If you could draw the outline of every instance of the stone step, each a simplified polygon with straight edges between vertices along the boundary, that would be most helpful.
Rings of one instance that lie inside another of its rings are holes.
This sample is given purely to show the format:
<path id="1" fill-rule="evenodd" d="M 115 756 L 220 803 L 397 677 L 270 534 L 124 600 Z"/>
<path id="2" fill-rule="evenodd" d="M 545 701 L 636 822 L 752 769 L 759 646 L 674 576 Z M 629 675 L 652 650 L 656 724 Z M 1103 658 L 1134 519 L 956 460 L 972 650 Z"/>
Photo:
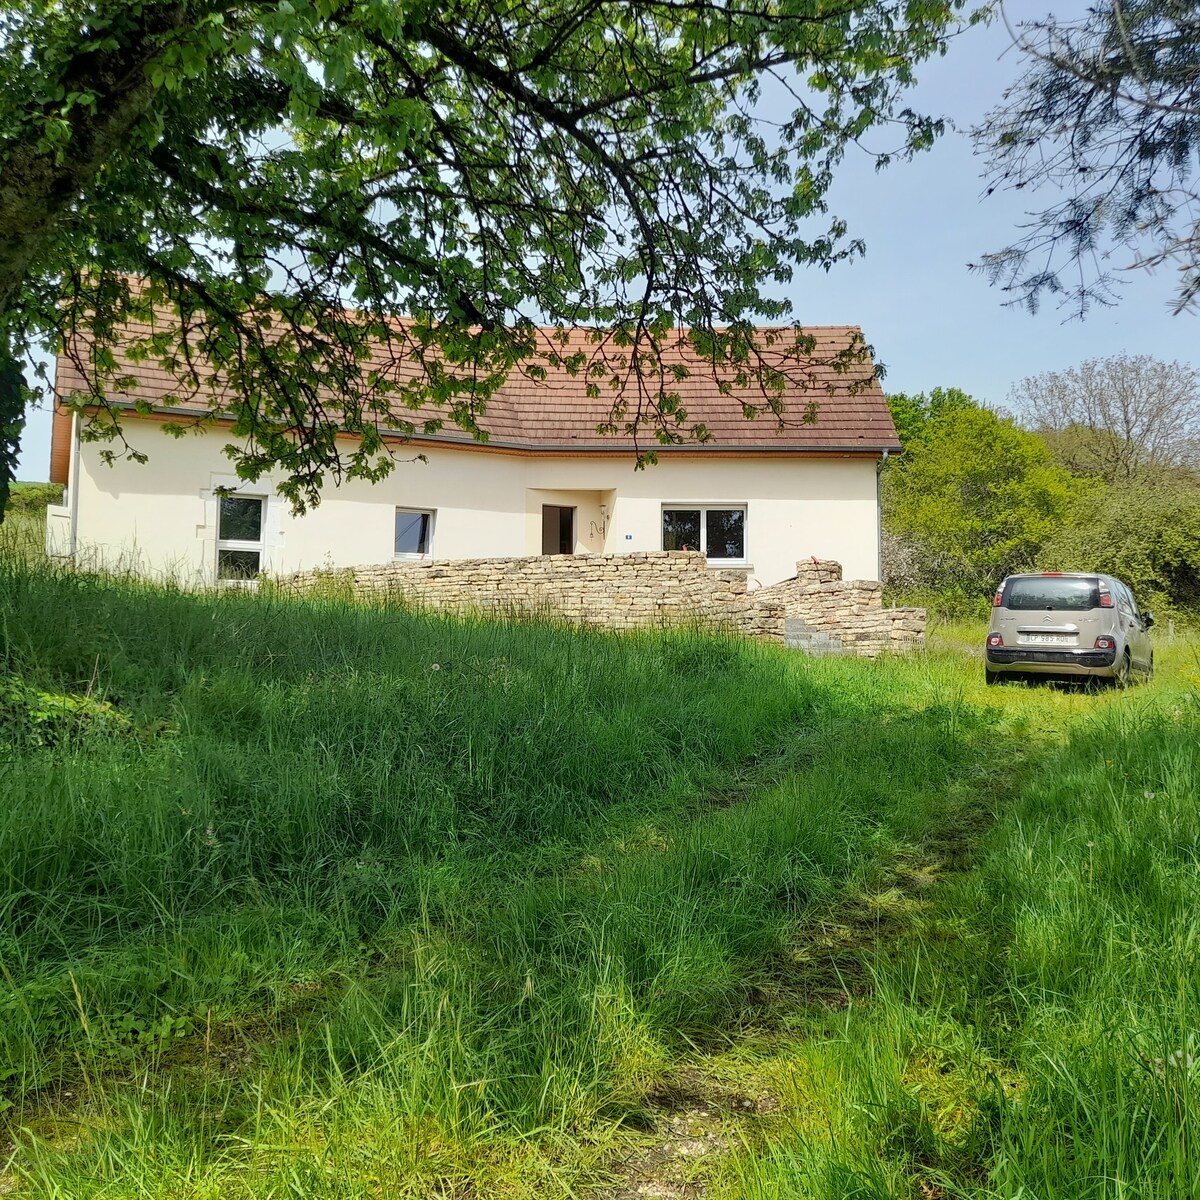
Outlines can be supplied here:
<path id="1" fill-rule="evenodd" d="M 784 643 L 786 647 L 800 650 L 814 656 L 824 656 L 850 653 L 841 640 L 821 631 L 810 628 L 802 618 L 790 617 L 784 619 Z"/>

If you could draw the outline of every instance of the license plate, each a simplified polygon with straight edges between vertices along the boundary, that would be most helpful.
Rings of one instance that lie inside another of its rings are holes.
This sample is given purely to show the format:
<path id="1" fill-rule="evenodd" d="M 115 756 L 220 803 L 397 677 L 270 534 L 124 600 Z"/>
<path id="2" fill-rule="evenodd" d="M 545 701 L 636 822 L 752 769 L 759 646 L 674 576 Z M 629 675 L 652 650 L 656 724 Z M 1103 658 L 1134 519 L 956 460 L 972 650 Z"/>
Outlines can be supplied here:
<path id="1" fill-rule="evenodd" d="M 1070 634 L 1038 633 L 1023 634 L 1023 640 L 1028 643 L 1035 644 L 1070 645 L 1076 644 L 1078 636 Z"/>

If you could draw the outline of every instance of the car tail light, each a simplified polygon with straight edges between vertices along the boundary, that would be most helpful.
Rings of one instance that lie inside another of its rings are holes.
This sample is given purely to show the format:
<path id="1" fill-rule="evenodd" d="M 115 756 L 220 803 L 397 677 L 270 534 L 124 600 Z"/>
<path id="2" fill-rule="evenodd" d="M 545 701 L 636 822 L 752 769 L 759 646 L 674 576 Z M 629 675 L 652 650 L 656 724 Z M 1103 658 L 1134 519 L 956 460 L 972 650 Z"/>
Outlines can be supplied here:
<path id="1" fill-rule="evenodd" d="M 1003 588 L 1001 588 L 996 591 L 993 601 L 993 607 L 998 607 L 1002 606 L 1003 596 Z"/>
<path id="2" fill-rule="evenodd" d="M 1058 571 L 1046 571 L 1041 573 L 1045 577 L 1057 577 L 1062 575 L 1062 572 Z"/>
<path id="3" fill-rule="evenodd" d="M 1116 650 L 1116 645 L 1115 638 L 1107 635 L 1101 635 L 1095 638 L 1094 648 L 1101 650 Z"/>
<path id="4" fill-rule="evenodd" d="M 987 647 L 1002 647 L 1004 643 L 1002 635 L 998 633 L 993 633 L 988 636 L 987 641 Z"/>
<path id="5" fill-rule="evenodd" d="M 1108 592 L 1100 592 L 1099 603 L 1102 608 L 1113 608 L 1113 602 L 1112 595 Z"/>

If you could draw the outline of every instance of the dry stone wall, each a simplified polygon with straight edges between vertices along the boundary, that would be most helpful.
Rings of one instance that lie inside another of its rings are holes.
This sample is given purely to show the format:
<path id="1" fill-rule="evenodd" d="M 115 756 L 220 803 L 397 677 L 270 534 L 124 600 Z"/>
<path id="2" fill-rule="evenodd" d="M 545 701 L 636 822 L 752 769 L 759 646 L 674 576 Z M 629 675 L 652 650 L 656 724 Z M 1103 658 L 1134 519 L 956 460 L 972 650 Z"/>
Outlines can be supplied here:
<path id="1" fill-rule="evenodd" d="M 842 581 L 840 564 L 831 560 L 810 559 L 797 562 L 797 576 L 751 594 L 759 609 L 757 634 L 778 638 L 795 647 L 827 653 L 844 650 L 871 657 L 886 649 L 904 650 L 925 644 L 926 610 L 914 608 L 883 608 L 881 583 L 876 581 Z"/>
<path id="2" fill-rule="evenodd" d="M 797 576 L 770 587 L 749 591 L 746 571 L 710 569 L 703 555 L 686 550 L 605 555 L 475 559 L 441 562 L 396 562 L 337 571 L 300 573 L 280 582 L 289 591 L 306 592 L 316 588 L 343 590 L 359 598 L 396 598 L 417 606 L 492 614 L 545 613 L 584 624 L 619 629 L 697 622 L 732 629 L 748 635 L 782 641 L 813 653 L 850 652 L 872 657 L 885 649 L 903 649 L 924 642 L 925 610 L 882 608 L 880 583 L 860 581 L 842 582 L 840 564 L 827 560 L 806 560 L 797 564 Z"/>

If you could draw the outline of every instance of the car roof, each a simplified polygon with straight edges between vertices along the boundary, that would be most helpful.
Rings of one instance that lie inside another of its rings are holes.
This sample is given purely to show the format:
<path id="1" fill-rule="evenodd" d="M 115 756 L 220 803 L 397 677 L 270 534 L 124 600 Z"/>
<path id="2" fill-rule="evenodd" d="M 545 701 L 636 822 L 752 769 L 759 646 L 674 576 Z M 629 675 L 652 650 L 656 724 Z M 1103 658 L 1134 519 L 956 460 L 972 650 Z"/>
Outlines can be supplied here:
<path id="1" fill-rule="evenodd" d="M 1067 572 L 1037 572 L 1019 573 L 1007 576 L 1006 579 L 1042 578 L 1049 577 L 1078 578 L 1112 578 L 1109 576 L 1105 576 L 1097 572 Z"/>
<path id="2" fill-rule="evenodd" d="M 1104 580 L 1124 588 L 1132 594 L 1133 589 L 1119 578 L 1105 573 L 1097 572 L 1033 572 L 1013 574 L 1005 577 L 1002 586 L 1012 580 L 1027 579 L 1055 578 Z"/>

